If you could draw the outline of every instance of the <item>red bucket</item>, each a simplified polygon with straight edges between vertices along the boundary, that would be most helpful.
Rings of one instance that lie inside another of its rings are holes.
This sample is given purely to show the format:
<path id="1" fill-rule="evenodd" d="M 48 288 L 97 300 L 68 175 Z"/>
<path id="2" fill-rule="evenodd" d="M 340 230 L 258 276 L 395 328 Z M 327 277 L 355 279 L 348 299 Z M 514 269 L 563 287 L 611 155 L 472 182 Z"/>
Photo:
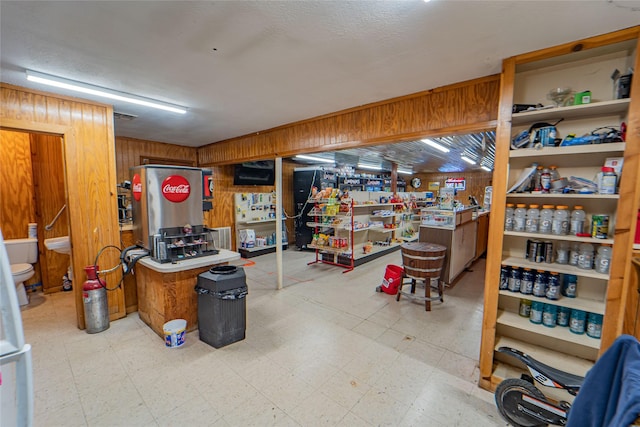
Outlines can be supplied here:
<path id="1" fill-rule="evenodd" d="M 396 295 L 402 279 L 404 272 L 403 267 L 395 265 L 387 265 L 381 287 L 382 291 L 388 294 Z"/>

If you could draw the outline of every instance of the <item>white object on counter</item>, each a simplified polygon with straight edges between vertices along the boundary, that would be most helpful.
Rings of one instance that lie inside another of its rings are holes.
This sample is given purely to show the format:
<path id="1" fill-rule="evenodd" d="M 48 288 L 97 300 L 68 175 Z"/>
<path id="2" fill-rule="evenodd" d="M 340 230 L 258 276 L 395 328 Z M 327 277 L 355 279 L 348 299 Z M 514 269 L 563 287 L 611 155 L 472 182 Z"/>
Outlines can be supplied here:
<path id="1" fill-rule="evenodd" d="M 174 263 L 159 263 L 149 258 L 143 258 L 137 262 L 152 270 L 162 273 L 171 273 L 194 269 L 211 265 L 220 264 L 240 259 L 240 253 L 231 251 L 224 249 L 220 249 L 218 254 L 214 255 L 192 258 L 178 261 Z"/>

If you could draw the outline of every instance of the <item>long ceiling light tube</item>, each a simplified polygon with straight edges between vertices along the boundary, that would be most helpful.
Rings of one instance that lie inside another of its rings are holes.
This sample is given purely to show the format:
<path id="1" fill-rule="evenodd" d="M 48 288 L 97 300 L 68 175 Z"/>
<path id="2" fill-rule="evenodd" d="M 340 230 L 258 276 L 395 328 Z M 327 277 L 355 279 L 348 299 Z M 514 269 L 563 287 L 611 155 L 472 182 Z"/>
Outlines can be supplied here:
<path id="1" fill-rule="evenodd" d="M 421 141 L 426 144 L 441 151 L 442 152 L 447 153 L 451 150 L 450 149 L 430 139 L 422 139 Z"/>
<path id="2" fill-rule="evenodd" d="M 490 172 L 493 170 L 487 166 L 483 165 L 482 164 L 481 169 L 482 169 L 488 172 Z"/>
<path id="3" fill-rule="evenodd" d="M 401 174 L 405 174 L 412 175 L 414 171 L 410 170 L 397 169 L 397 173 Z"/>
<path id="4" fill-rule="evenodd" d="M 461 159 L 466 162 L 470 164 L 475 165 L 476 163 L 476 161 L 470 158 L 465 156 L 461 156 Z"/>
<path id="5" fill-rule="evenodd" d="M 335 163 L 335 161 L 330 159 L 312 156 L 304 155 L 296 155 L 295 158 L 306 160 L 321 162 L 328 163 Z"/>
<path id="6" fill-rule="evenodd" d="M 52 86 L 106 98 L 130 103 L 149 107 L 181 114 L 185 114 L 188 110 L 184 107 L 134 95 L 88 84 L 41 73 L 29 70 L 26 70 L 27 80 Z"/>
<path id="7" fill-rule="evenodd" d="M 359 163 L 357 166 L 359 168 L 363 169 L 376 170 L 380 171 L 384 169 L 381 166 L 369 165 Z"/>

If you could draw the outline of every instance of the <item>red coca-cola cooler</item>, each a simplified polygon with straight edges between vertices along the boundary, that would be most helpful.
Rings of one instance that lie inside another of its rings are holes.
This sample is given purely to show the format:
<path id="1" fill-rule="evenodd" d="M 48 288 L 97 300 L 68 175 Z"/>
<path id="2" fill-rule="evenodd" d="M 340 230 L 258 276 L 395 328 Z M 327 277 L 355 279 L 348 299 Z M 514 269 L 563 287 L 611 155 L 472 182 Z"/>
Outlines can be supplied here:
<path id="1" fill-rule="evenodd" d="M 131 168 L 133 232 L 137 244 L 149 250 L 153 259 L 159 262 L 171 262 L 215 253 L 210 234 L 203 225 L 203 170 L 199 168 L 161 165 L 145 165 Z"/>

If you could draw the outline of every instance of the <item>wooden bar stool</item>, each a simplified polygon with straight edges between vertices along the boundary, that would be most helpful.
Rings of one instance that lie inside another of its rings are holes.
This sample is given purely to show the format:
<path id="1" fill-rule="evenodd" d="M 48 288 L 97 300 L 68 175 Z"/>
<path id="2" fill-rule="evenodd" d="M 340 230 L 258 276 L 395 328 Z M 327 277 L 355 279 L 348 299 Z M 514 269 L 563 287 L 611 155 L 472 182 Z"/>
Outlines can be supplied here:
<path id="1" fill-rule="evenodd" d="M 446 253 L 446 247 L 441 245 L 425 242 L 410 242 L 402 245 L 401 250 L 403 262 L 404 272 L 403 278 L 398 289 L 396 300 L 399 301 L 402 294 L 414 300 L 425 301 L 425 311 L 431 311 L 431 301 L 438 301 L 443 302 L 443 284 L 440 278 L 441 271 L 443 266 Z M 424 281 L 425 289 L 425 297 L 415 295 L 416 284 L 418 280 Z M 402 291 L 402 287 L 406 285 L 411 285 L 411 293 Z M 431 288 L 437 289 L 438 295 L 431 298 Z M 405 283 L 405 278 L 412 279 Z"/>

